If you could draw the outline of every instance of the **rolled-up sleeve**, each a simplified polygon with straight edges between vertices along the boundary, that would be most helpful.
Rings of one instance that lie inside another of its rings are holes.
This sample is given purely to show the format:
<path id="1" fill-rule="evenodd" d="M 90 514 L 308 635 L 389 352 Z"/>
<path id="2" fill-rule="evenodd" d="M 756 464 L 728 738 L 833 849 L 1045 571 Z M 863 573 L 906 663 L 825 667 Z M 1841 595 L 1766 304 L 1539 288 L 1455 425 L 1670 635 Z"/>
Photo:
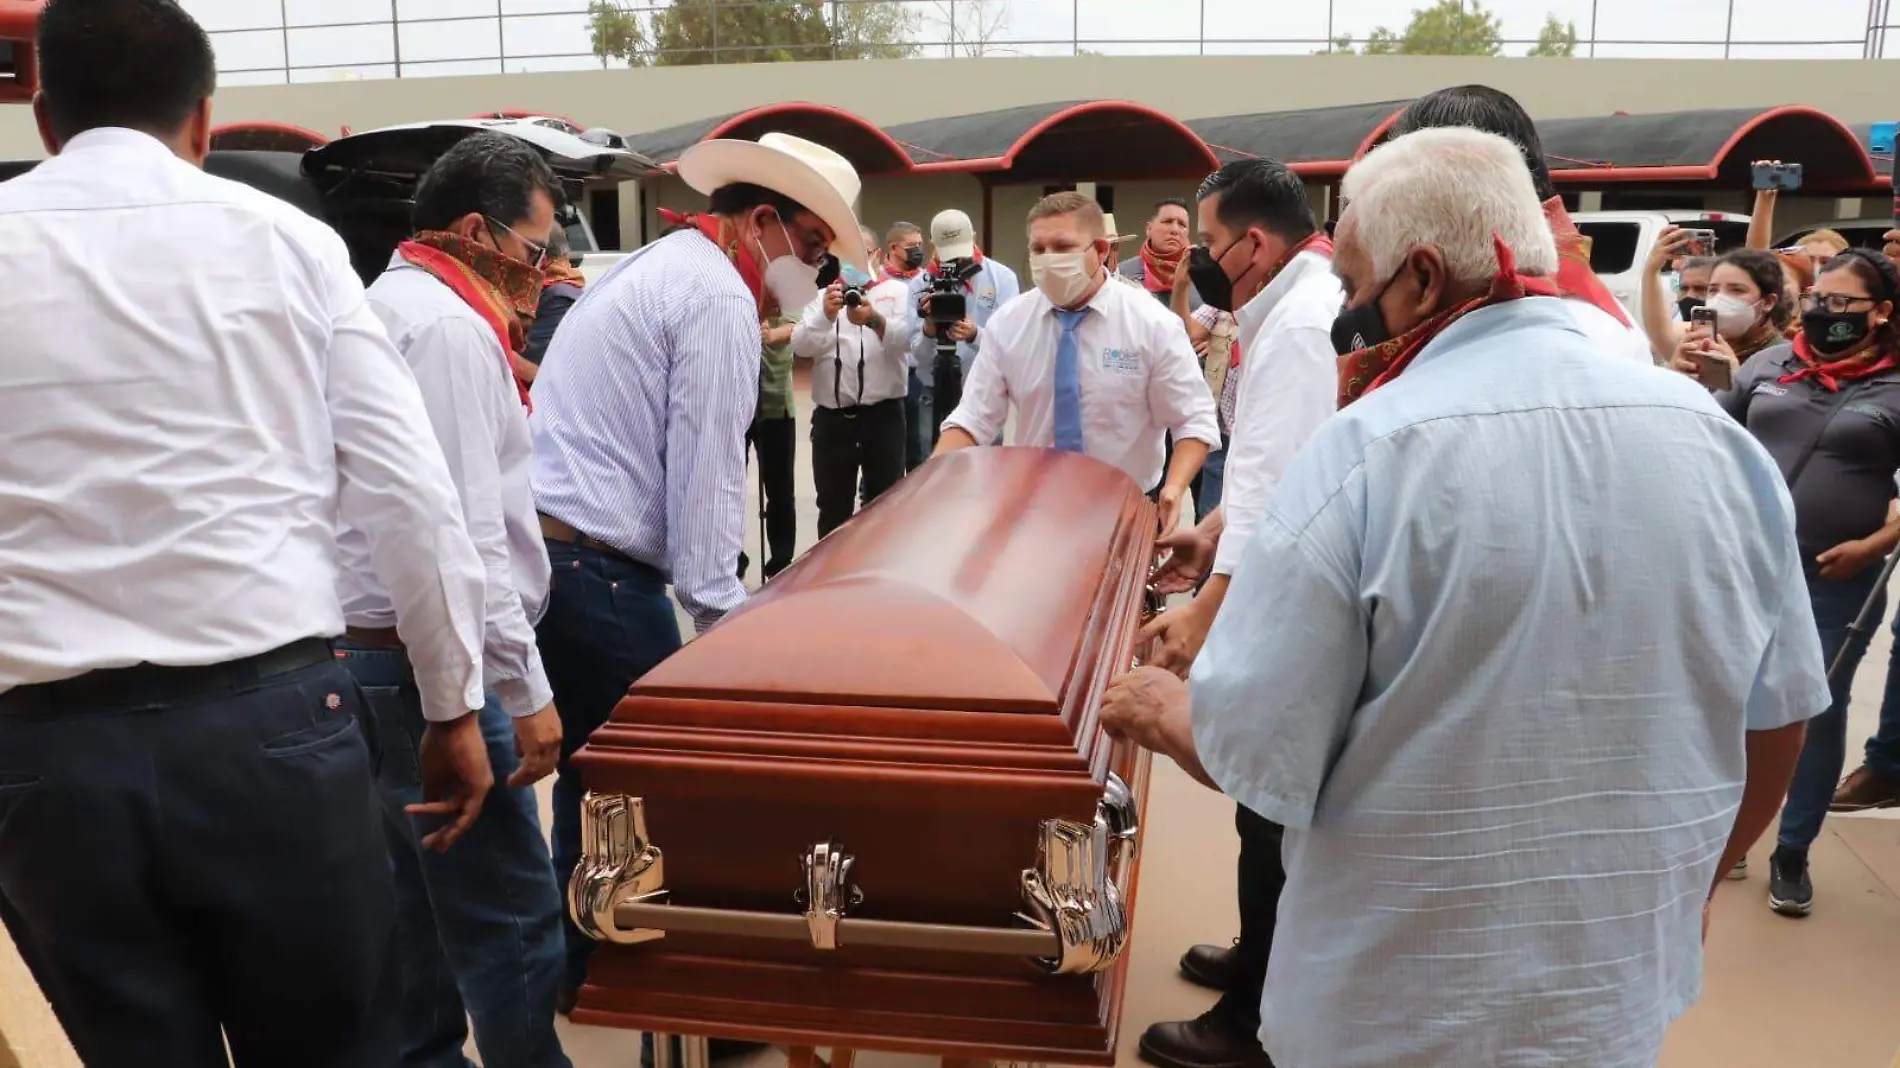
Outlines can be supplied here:
<path id="1" fill-rule="evenodd" d="M 747 595 L 736 570 L 744 538 L 747 459 L 745 435 L 757 407 L 760 365 L 759 310 L 745 299 L 714 297 L 688 303 L 693 313 L 673 330 L 674 362 L 668 380 L 668 412 L 666 434 L 666 538 L 676 596 L 701 633 L 745 602 Z"/>
<path id="2" fill-rule="evenodd" d="M 1155 362 L 1150 372 L 1148 394 L 1150 413 L 1156 424 L 1169 429 L 1175 441 L 1196 440 L 1204 442 L 1213 450 L 1221 445 L 1216 405 L 1207 387 L 1202 368 L 1181 319 L 1168 315 L 1154 320 L 1151 348 Z"/>
<path id="3" fill-rule="evenodd" d="M 1216 574 L 1232 575 L 1255 527 L 1296 454 L 1336 409 L 1337 384 L 1336 357 L 1329 333 L 1301 325 L 1262 335 L 1244 360 L 1232 435 L 1228 445 L 1221 504 L 1225 524 L 1214 568 Z"/>
<path id="4" fill-rule="evenodd" d="M 1358 559 L 1352 524 L 1336 503 L 1297 534 L 1272 515 L 1264 516 L 1244 553 L 1245 559 L 1190 675 L 1193 735 L 1202 764 L 1225 794 L 1264 818 L 1292 828 L 1310 827 L 1327 774 L 1345 743 L 1367 671 L 1368 623 L 1343 562 Z"/>
<path id="5" fill-rule="evenodd" d="M 460 497 L 467 526 L 486 574 L 484 678 L 511 717 L 531 715 L 552 702 L 552 691 L 544 671 L 533 628 L 515 582 L 512 550 L 508 540 L 499 452 L 504 420 L 525 418 L 503 351 L 492 333 L 464 318 L 439 319 L 414 337 L 406 353 Z"/>
<path id="6" fill-rule="evenodd" d="M 338 507 L 341 520 L 365 535 L 374 572 L 390 595 L 397 617 L 397 628 L 413 665 L 425 717 L 433 722 L 457 719 L 483 706 L 483 644 L 486 582 L 483 565 L 469 534 L 441 446 L 430 434 L 430 419 L 413 374 L 369 306 L 339 243 L 336 263 L 330 264 L 333 325 L 326 397 L 334 435 L 339 477 Z"/>

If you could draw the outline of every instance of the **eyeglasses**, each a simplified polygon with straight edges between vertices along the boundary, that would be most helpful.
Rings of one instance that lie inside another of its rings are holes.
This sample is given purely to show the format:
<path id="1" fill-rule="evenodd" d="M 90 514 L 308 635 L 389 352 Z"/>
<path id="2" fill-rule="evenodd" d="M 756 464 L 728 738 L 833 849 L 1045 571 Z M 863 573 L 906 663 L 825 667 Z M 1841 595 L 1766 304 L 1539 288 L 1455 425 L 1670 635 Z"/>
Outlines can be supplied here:
<path id="1" fill-rule="evenodd" d="M 1811 291 L 1802 295 L 1801 303 L 1804 310 L 1819 307 L 1830 313 L 1839 314 L 1855 310 L 1856 305 L 1872 306 L 1875 302 L 1875 298 L 1838 293 L 1818 294 Z"/>
<path id="2" fill-rule="evenodd" d="M 488 222 L 503 229 L 523 243 L 531 254 L 527 262 L 536 269 L 544 268 L 549 254 L 547 244 L 532 241 L 505 223 L 491 217 L 487 217 Z"/>

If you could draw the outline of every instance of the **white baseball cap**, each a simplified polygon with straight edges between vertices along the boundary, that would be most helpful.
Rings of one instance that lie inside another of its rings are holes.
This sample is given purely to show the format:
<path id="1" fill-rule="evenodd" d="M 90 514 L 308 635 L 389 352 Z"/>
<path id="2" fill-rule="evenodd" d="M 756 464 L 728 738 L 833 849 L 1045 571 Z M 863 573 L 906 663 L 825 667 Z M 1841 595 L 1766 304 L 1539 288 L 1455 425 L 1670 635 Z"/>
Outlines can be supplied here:
<path id="1" fill-rule="evenodd" d="M 968 215 L 960 210 L 950 209 L 939 213 L 931 222 L 930 237 L 939 261 L 971 258 L 975 250 L 975 237 L 972 223 Z"/>
<path id="2" fill-rule="evenodd" d="M 756 142 L 738 139 L 718 139 L 701 142 L 680 155 L 676 173 L 687 185 L 706 196 L 726 185 L 743 182 L 758 185 L 791 198 L 824 222 L 835 234 L 829 250 L 843 262 L 867 266 L 869 256 L 854 209 L 862 184 L 849 160 L 823 145 L 790 135 L 775 132 L 763 134 Z"/>

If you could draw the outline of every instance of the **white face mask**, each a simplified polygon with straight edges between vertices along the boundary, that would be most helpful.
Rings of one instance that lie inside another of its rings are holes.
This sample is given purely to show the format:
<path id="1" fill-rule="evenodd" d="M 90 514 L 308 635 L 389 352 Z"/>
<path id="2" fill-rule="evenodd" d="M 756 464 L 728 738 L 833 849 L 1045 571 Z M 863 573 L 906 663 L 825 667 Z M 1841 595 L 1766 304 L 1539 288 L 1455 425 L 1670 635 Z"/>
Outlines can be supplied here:
<path id="1" fill-rule="evenodd" d="M 762 283 L 778 302 L 782 311 L 789 315 L 804 309 L 817 298 L 819 291 L 817 283 L 819 268 L 803 262 L 793 253 L 769 260 L 762 274 Z M 781 232 L 785 235 L 787 248 L 797 248 L 780 219 Z M 759 248 L 761 260 L 767 256 L 761 241 Z"/>
<path id="2" fill-rule="evenodd" d="M 1732 340 L 1744 336 L 1759 322 L 1762 313 L 1754 304 L 1732 294 L 1721 294 L 1711 298 L 1706 305 L 1716 313 L 1716 330 L 1723 338 Z"/>
<path id="3" fill-rule="evenodd" d="M 1088 290 L 1095 279 L 1095 272 L 1090 269 L 1087 251 L 1066 253 L 1051 253 L 1032 255 L 1030 261 L 1032 277 L 1035 283 L 1054 305 L 1066 307 L 1077 303 Z"/>

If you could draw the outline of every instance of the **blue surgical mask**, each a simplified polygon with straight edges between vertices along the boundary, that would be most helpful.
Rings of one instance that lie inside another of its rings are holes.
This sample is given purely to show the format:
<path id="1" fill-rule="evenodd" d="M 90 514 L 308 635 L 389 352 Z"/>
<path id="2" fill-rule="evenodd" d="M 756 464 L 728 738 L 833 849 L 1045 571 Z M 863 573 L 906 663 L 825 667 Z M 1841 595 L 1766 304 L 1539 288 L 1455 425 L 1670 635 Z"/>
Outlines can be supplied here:
<path id="1" fill-rule="evenodd" d="M 873 280 L 869 274 L 852 264 L 846 263 L 841 266 L 841 276 L 847 285 L 860 287 L 869 285 Z"/>

